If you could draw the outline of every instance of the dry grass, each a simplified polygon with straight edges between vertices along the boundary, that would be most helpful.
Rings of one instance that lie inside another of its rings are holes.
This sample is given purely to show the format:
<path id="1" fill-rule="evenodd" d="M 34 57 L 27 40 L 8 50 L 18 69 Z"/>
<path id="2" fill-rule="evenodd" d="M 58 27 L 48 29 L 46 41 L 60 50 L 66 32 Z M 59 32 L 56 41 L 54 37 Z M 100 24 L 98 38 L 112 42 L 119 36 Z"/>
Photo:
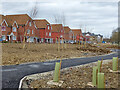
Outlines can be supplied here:
<path id="1" fill-rule="evenodd" d="M 22 49 L 23 45 L 24 44 L 19 43 L 3 43 L 2 46 L 2 65 L 9 65 L 18 64 L 32 62 L 41 62 L 46 61 L 50 59 L 52 60 L 57 59 L 59 59 L 62 55 L 62 58 L 66 58 L 79 57 L 83 57 L 94 56 L 98 55 L 105 54 L 104 52 L 100 52 L 94 51 L 94 53 L 91 51 L 85 51 L 82 49 L 78 49 L 80 50 L 76 49 L 81 46 L 79 45 L 71 44 L 67 44 L 67 48 L 63 50 L 62 49 L 59 53 L 57 50 L 57 46 L 59 45 L 55 44 L 29 44 L 25 45 L 28 47 L 24 49 L 23 48 Z M 90 48 L 92 47 L 90 46 L 89 46 Z"/>

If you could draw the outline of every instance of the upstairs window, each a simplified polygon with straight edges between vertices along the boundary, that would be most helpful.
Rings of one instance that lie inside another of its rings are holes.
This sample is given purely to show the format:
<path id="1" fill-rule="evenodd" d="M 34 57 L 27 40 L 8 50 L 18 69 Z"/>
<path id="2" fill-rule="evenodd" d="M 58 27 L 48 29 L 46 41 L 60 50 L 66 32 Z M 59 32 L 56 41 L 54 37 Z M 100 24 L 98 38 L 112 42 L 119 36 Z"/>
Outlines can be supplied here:
<path id="1" fill-rule="evenodd" d="M 32 29 L 32 34 L 34 34 L 33 30 Z"/>
<path id="2" fill-rule="evenodd" d="M 28 34 L 30 34 L 30 30 L 28 28 L 27 33 Z"/>
<path id="3" fill-rule="evenodd" d="M 13 32 L 16 32 L 16 27 L 13 27 Z"/>
<path id="4" fill-rule="evenodd" d="M 2 31 L 6 31 L 6 27 L 4 26 L 2 26 Z"/>
<path id="5" fill-rule="evenodd" d="M 51 25 L 51 29 L 52 31 L 52 27 Z"/>
<path id="6" fill-rule="evenodd" d="M 49 25 L 48 27 L 48 31 L 50 29 Z"/>
<path id="7" fill-rule="evenodd" d="M 29 22 L 29 26 L 31 26 L 31 22 Z"/>

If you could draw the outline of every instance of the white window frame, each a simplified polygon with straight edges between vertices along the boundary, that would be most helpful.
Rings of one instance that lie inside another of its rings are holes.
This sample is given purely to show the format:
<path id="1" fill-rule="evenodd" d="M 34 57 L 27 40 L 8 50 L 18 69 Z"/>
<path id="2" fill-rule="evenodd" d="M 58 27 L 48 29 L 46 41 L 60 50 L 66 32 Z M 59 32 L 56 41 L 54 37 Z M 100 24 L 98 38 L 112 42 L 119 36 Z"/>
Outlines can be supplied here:
<path id="1" fill-rule="evenodd" d="M 49 32 L 49 36 L 51 36 L 51 32 Z"/>
<path id="2" fill-rule="evenodd" d="M 31 22 L 29 22 L 29 26 L 32 26 Z"/>
<path id="3" fill-rule="evenodd" d="M 28 28 L 27 33 L 28 34 L 30 34 L 30 30 Z M 28 33 L 28 31 L 29 31 L 29 32 Z"/>
<path id="4" fill-rule="evenodd" d="M 4 35 L 3 34 L 2 36 L 2 40 L 4 40 L 6 40 L 6 36 Z M 3 39 L 3 35 L 4 37 L 4 39 Z"/>
<path id="5" fill-rule="evenodd" d="M 13 39 L 14 40 L 16 40 L 16 36 L 14 34 Z"/>
<path id="6" fill-rule="evenodd" d="M 13 32 L 16 32 L 16 27 L 13 27 Z"/>
<path id="7" fill-rule="evenodd" d="M 48 31 L 50 29 L 49 25 L 48 27 Z"/>
<path id="8" fill-rule="evenodd" d="M 4 27 L 5 28 L 4 30 L 3 28 L 2 31 L 6 31 L 6 29 L 6 27 L 4 26 L 2 26 L 2 28 Z"/>
<path id="9" fill-rule="evenodd" d="M 41 38 L 41 42 L 44 42 L 43 38 Z"/>
<path id="10" fill-rule="evenodd" d="M 34 31 L 32 29 L 32 34 L 34 34 Z"/>

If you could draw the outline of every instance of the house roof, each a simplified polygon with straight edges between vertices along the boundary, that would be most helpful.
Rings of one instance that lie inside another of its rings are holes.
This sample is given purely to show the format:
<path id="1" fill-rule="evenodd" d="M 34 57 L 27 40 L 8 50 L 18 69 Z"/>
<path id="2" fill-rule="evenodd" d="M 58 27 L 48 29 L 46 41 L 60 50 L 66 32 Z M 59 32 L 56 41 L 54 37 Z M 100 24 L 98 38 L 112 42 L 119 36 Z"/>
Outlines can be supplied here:
<path id="1" fill-rule="evenodd" d="M 8 15 L 4 16 L 6 21 L 10 27 L 11 26 L 12 26 L 14 22 L 15 21 L 16 21 L 18 25 L 25 25 L 26 24 L 28 20 L 32 20 L 33 19 L 26 14 L 18 14 L 16 15 Z"/>
<path id="2" fill-rule="evenodd" d="M 65 26 L 64 28 L 64 32 L 67 33 L 69 33 L 70 29 L 68 26 Z"/>
<path id="3" fill-rule="evenodd" d="M 51 24 L 52 28 L 52 32 L 60 32 L 62 28 L 62 24 Z"/>
<path id="4" fill-rule="evenodd" d="M 81 29 L 72 29 L 73 32 L 75 36 L 82 34 L 82 33 Z"/>
<path id="5" fill-rule="evenodd" d="M 5 17 L 3 16 L 5 15 L 0 14 L 0 25 Z"/>
<path id="6" fill-rule="evenodd" d="M 36 24 L 37 28 L 46 28 L 48 23 L 49 25 L 50 23 L 45 19 L 41 19 L 37 20 L 34 20 L 35 24 Z"/>

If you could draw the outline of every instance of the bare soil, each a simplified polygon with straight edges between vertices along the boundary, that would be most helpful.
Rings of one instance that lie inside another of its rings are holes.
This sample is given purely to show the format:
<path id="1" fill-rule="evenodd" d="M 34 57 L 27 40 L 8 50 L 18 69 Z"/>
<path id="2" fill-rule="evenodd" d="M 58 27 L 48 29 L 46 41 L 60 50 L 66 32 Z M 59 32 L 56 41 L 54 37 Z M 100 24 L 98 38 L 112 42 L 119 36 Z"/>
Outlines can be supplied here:
<path id="1" fill-rule="evenodd" d="M 21 48 L 23 47 L 23 44 L 21 43 L 3 43 L 2 46 L 2 65 L 11 65 L 24 63 L 33 62 L 44 62 L 44 61 L 60 59 L 61 57 L 64 58 L 82 57 L 85 57 L 101 55 L 106 54 L 111 52 L 103 47 L 98 47 L 91 45 L 86 45 L 86 47 L 81 45 L 75 44 L 66 44 L 66 49 L 64 44 L 63 46 L 63 49 L 59 51 L 57 50 L 58 46 L 57 44 L 39 44 L 29 43 L 31 44 L 27 43 L 26 46 L 26 48 L 25 49 Z M 62 47 L 62 43 L 60 46 L 60 50 Z"/>
<path id="2" fill-rule="evenodd" d="M 53 80 L 53 76 L 51 76 L 38 80 L 33 80 L 30 82 L 28 86 L 30 87 L 28 88 L 92 88 L 94 87 L 88 86 L 87 84 L 88 82 L 92 82 L 92 66 L 86 65 L 86 66 L 74 68 L 69 68 L 69 70 L 67 70 L 61 71 L 60 81 L 61 79 L 63 82 L 62 86 L 48 85 L 47 83 L 48 81 Z M 105 82 L 106 88 L 118 88 L 118 75 L 120 75 L 120 73 L 113 73 L 109 72 L 109 68 L 112 69 L 112 62 L 111 62 L 104 64 L 102 67 L 102 71 L 105 75 Z M 95 88 L 96 88 L 95 86 L 94 89 Z"/>

